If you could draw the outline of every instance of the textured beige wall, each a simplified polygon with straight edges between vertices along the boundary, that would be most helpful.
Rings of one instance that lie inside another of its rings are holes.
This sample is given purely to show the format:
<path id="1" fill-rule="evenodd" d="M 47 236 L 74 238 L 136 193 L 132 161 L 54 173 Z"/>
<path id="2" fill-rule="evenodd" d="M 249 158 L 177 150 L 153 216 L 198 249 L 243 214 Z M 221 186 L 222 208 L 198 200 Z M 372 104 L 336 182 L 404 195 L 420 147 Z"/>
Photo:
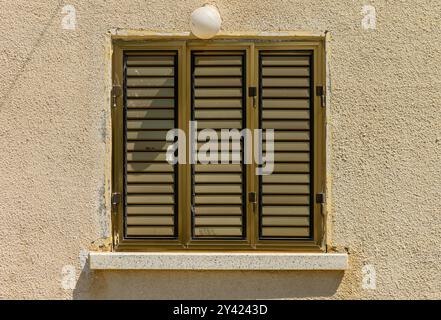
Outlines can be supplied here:
<path id="1" fill-rule="evenodd" d="M 115 28 L 167 31 L 188 31 L 189 14 L 205 1 L 138 0 L 50 1 L 3 0 L 0 12 L 0 180 L 2 184 L 0 207 L 0 298 L 318 298 L 441 298 L 441 168 L 441 35 L 440 31 L 441 3 L 434 0 L 392 1 L 336 0 L 316 1 L 216 0 L 224 20 L 223 31 L 328 31 L 330 95 L 329 115 L 329 183 L 332 244 L 340 248 L 349 248 L 351 269 L 345 273 L 328 272 L 95 272 L 81 268 L 79 254 L 90 247 L 92 241 L 108 235 L 108 155 L 110 134 L 108 93 L 109 79 L 109 30 Z M 361 8 L 364 3 L 374 4 L 377 11 L 377 30 L 363 30 Z M 63 30 L 61 7 L 65 4 L 74 4 L 77 14 L 77 30 Z M 363 264 L 374 265 L 377 275 L 377 290 L 364 290 L 361 285 Z M 74 270 L 78 279 L 75 289 L 67 289 L 69 276 Z"/>

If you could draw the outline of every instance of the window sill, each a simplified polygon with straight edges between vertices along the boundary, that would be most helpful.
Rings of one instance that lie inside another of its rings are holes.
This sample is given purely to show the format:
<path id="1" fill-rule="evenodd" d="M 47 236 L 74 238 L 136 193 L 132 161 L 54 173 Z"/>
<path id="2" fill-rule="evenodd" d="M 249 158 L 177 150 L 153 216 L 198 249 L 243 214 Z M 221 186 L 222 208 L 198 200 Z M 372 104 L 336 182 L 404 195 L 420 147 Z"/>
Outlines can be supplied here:
<path id="1" fill-rule="evenodd" d="M 90 252 L 90 268 L 96 270 L 344 270 L 348 269 L 348 255 L 345 253 L 201 253 L 157 252 L 141 253 L 133 252 Z"/>

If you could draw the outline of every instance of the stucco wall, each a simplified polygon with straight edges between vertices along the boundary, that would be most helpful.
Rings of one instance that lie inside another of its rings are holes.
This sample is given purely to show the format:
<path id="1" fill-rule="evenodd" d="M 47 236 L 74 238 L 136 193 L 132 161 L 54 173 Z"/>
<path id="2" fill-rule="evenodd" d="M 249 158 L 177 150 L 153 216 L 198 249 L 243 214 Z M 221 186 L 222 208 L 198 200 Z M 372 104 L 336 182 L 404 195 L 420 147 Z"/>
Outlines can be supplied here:
<path id="1" fill-rule="evenodd" d="M 346 272 L 167 272 L 91 272 L 78 256 L 87 252 L 92 241 L 108 236 L 109 230 L 109 117 L 109 30 L 116 28 L 164 31 L 188 31 L 189 13 L 206 1 L 137 0 L 51 1 L 3 0 L 0 12 L 0 148 L 0 177 L 2 193 L 0 204 L 0 298 L 318 298 L 441 298 L 441 166 L 441 35 L 440 31 L 441 3 L 435 0 L 389 1 L 316 1 L 216 0 L 223 18 L 223 31 L 330 31 L 327 43 L 330 87 L 328 111 L 329 131 L 329 203 L 331 242 L 340 250 L 348 249 L 350 254 L 350 270 Z M 363 4 L 373 4 L 377 12 L 376 30 L 364 30 L 361 26 Z M 77 17 L 75 30 L 63 30 L 61 8 L 67 4 L 75 5 Z M 362 267 L 367 263 L 376 269 L 377 289 L 362 289 Z M 74 271 L 78 282 L 69 281 Z"/>

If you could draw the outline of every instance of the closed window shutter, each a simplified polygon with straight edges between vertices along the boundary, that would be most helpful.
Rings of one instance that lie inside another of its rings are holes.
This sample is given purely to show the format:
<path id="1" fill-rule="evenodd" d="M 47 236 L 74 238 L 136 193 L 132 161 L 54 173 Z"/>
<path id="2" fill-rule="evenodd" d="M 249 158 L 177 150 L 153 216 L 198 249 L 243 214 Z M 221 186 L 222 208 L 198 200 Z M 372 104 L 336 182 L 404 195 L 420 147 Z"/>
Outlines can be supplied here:
<path id="1" fill-rule="evenodd" d="M 177 166 L 169 164 L 166 160 L 166 151 L 171 142 L 166 141 L 166 132 L 173 128 L 177 128 L 177 52 L 171 51 L 146 51 L 125 56 L 124 60 L 125 78 L 124 92 L 125 102 L 124 107 L 125 177 L 124 181 L 125 193 L 125 229 L 127 238 L 175 238 L 177 234 Z"/>
<path id="2" fill-rule="evenodd" d="M 238 163 L 222 164 L 199 164 L 192 165 L 192 209 L 192 238 L 197 239 L 241 239 L 246 237 L 246 226 L 245 167 L 243 163 L 242 143 L 240 140 L 238 149 L 235 143 L 230 143 L 228 151 L 231 157 L 235 153 L 240 155 Z M 213 52 L 192 52 L 192 98 L 191 108 L 192 120 L 197 121 L 198 131 L 205 129 L 214 129 L 220 138 L 221 129 L 236 129 L 240 130 L 246 126 L 245 101 L 245 53 L 241 51 L 235 52 L 227 51 Z M 198 141 L 198 151 L 206 141 Z M 220 143 L 217 149 L 220 153 L 221 149 Z M 221 158 L 219 154 L 219 162 Z"/>
<path id="3" fill-rule="evenodd" d="M 308 52 L 282 51 L 261 51 L 259 55 L 259 78 L 260 99 L 259 120 L 261 129 L 274 129 L 275 136 L 274 151 L 275 161 L 273 174 L 260 176 L 259 181 L 260 194 L 259 235 L 261 239 L 289 239 L 308 238 L 312 237 L 312 203 L 313 177 L 312 173 L 313 161 L 313 104 L 311 99 L 312 93 L 312 55 Z M 265 152 L 265 142 L 263 146 Z"/>

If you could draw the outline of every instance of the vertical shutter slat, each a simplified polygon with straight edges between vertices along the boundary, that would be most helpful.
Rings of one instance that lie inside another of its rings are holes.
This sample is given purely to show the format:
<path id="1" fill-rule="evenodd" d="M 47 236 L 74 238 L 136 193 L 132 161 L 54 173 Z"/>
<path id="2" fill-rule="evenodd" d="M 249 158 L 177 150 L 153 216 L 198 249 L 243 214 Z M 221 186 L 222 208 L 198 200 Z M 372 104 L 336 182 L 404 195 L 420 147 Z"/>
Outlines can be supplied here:
<path id="1" fill-rule="evenodd" d="M 271 52 L 261 51 L 259 55 L 260 63 L 260 113 L 259 120 L 261 129 L 275 129 L 275 142 L 274 149 L 275 161 L 273 174 L 259 177 L 260 191 L 259 197 L 260 207 L 260 239 L 288 239 L 309 238 L 311 234 L 311 189 L 313 180 L 312 167 L 313 130 L 311 93 L 311 73 L 310 56 L 292 52 Z M 266 151 L 265 144 L 262 150 Z"/>
<path id="2" fill-rule="evenodd" d="M 193 210 L 192 223 L 193 228 L 192 233 L 194 239 L 240 239 L 245 237 L 245 222 L 246 213 L 244 200 L 245 184 L 244 168 L 240 143 L 229 143 L 230 158 L 233 153 L 240 156 L 241 164 L 197 164 L 192 166 L 192 206 Z M 197 122 L 198 129 L 213 129 L 220 136 L 221 129 L 242 129 L 246 120 L 244 97 L 244 52 L 193 52 L 192 101 L 192 119 Z M 205 142 L 198 140 L 197 150 L 204 146 Z M 221 145 L 218 145 L 218 154 L 220 162 Z"/>
<path id="3" fill-rule="evenodd" d="M 166 160 L 166 151 L 171 142 L 166 140 L 166 134 L 168 130 L 177 127 L 177 98 L 175 92 L 177 68 L 177 53 L 172 51 L 158 52 L 126 56 L 126 68 L 124 92 L 126 101 L 124 110 L 126 122 L 125 131 L 125 214 L 126 234 L 127 238 L 175 238 L 177 234 L 176 216 L 177 212 L 177 193 L 175 187 L 177 183 L 176 165 L 169 164 Z"/>

